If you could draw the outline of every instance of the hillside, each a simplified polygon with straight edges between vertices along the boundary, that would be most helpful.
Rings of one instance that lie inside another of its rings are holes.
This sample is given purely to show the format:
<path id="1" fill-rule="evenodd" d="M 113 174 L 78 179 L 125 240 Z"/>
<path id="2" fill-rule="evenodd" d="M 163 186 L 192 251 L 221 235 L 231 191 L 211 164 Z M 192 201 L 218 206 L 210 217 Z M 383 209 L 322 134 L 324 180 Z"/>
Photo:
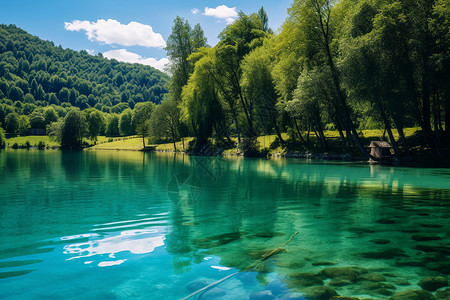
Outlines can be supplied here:
<path id="1" fill-rule="evenodd" d="M 0 25 L 0 106 L 6 114 L 13 111 L 21 115 L 27 115 L 37 108 L 52 105 L 57 108 L 61 107 L 66 109 L 72 105 L 81 109 L 92 107 L 106 113 L 120 113 L 127 108 L 133 109 L 136 103 L 150 101 L 159 104 L 167 91 L 166 87 L 169 77 L 162 72 L 151 67 L 137 64 L 122 63 L 115 60 L 106 59 L 100 54 L 93 56 L 84 51 L 79 52 L 57 46 L 52 42 L 42 40 L 13 25 Z"/>

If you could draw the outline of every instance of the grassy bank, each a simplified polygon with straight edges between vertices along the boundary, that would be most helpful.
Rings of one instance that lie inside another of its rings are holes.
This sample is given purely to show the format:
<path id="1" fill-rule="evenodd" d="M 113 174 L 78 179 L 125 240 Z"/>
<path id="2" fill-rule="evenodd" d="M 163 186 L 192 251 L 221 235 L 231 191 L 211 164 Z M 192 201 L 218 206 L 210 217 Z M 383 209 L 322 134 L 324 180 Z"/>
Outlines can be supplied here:
<path id="1" fill-rule="evenodd" d="M 324 131 L 328 147 L 328 150 L 323 149 L 322 144 L 312 131 L 309 136 L 309 141 L 306 145 L 295 141 L 290 140 L 286 134 L 281 134 L 286 143 L 282 144 L 278 143 L 277 135 L 264 135 L 257 138 L 260 152 L 278 155 L 295 152 L 302 153 L 306 152 L 318 154 L 348 154 L 355 157 L 361 156 L 360 151 L 354 145 L 353 139 L 351 136 L 351 143 L 352 147 L 344 150 L 337 131 Z M 84 142 L 90 146 L 87 150 L 118 150 L 139 151 L 143 149 L 142 138 L 138 136 L 120 137 L 110 138 L 112 137 L 99 136 L 96 142 L 85 138 Z M 50 148 L 55 147 L 59 147 L 59 144 L 47 136 L 25 136 L 23 137 L 16 137 L 7 139 L 7 147 L 11 148 L 15 143 L 20 148 L 26 145 L 27 141 L 32 147 L 36 146 L 41 142 Z M 429 149 L 424 141 L 419 128 L 408 128 L 404 130 L 410 151 L 414 153 L 430 153 Z M 367 148 L 372 140 L 381 140 L 383 137 L 383 130 L 362 130 L 358 132 L 363 143 Z M 156 151 L 174 151 L 174 147 L 173 143 L 164 143 L 156 145 L 146 145 L 155 147 Z M 193 140 L 193 138 L 185 138 L 184 143 L 184 150 L 189 151 L 189 145 Z M 225 154 L 230 155 L 234 155 L 238 153 L 237 147 L 225 150 Z M 182 141 L 178 141 L 176 144 L 177 151 L 184 151 Z M 398 133 L 394 130 L 394 136 L 398 140 Z M 404 145 L 400 144 L 400 149 L 405 150 Z M 237 144 L 237 137 L 232 138 Z M 307 138 L 306 131 L 303 138 Z"/>

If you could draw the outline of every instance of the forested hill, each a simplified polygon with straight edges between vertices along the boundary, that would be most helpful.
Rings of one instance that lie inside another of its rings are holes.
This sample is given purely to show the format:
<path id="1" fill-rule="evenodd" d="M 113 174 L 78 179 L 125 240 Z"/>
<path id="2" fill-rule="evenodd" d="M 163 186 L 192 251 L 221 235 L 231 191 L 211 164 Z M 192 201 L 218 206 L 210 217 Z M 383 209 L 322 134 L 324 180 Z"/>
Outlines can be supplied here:
<path id="1" fill-rule="evenodd" d="M 156 103 L 160 103 L 165 93 L 167 93 L 166 84 L 169 78 L 166 74 L 151 67 L 137 64 L 123 63 L 105 58 L 100 54 L 93 56 L 84 51 L 77 52 L 73 50 L 55 46 L 53 42 L 44 41 L 13 25 L 0 25 L 0 103 L 20 109 L 26 105 L 28 110 L 53 104 L 64 107 L 74 106 L 83 109 L 93 107 L 107 113 L 120 113 L 129 106 L 132 110 L 136 103 L 150 101 Z"/>

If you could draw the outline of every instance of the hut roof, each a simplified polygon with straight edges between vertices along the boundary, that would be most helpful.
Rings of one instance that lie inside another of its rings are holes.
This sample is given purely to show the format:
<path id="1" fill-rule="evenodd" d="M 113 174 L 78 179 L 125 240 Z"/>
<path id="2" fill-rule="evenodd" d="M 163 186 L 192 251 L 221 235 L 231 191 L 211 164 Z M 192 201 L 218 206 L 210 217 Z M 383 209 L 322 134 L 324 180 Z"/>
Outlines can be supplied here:
<path id="1" fill-rule="evenodd" d="M 392 146 L 388 143 L 385 141 L 371 141 L 370 146 L 368 147 L 373 148 L 392 148 Z"/>

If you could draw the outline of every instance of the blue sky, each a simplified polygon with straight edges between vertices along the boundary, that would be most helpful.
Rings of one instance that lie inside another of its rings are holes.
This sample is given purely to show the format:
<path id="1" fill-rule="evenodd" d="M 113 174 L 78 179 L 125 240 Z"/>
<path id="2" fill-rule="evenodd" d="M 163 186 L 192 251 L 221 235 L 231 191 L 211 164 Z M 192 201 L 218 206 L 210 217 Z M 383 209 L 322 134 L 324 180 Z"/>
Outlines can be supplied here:
<path id="1" fill-rule="evenodd" d="M 242 11 L 247 14 L 255 12 L 263 5 L 269 17 L 269 26 L 276 31 L 283 23 L 287 15 L 287 9 L 291 4 L 292 0 L 269 0 L 223 1 L 199 0 L 193 1 L 171 0 L 125 0 L 120 1 L 112 0 L 81 0 L 73 1 L 61 0 L 57 1 L 43 0 L 18 0 L 16 1 L 2 1 L 0 13 L 0 23 L 7 24 L 14 24 L 32 34 L 66 48 L 77 50 L 85 49 L 94 54 L 101 52 L 106 56 L 115 58 L 122 61 L 137 62 L 152 65 L 161 69 L 166 60 L 166 55 L 163 48 L 170 33 L 174 18 L 178 15 L 188 20 L 191 25 L 200 23 L 211 46 L 218 42 L 217 36 L 225 27 L 228 22 L 232 22 L 237 12 Z"/>

